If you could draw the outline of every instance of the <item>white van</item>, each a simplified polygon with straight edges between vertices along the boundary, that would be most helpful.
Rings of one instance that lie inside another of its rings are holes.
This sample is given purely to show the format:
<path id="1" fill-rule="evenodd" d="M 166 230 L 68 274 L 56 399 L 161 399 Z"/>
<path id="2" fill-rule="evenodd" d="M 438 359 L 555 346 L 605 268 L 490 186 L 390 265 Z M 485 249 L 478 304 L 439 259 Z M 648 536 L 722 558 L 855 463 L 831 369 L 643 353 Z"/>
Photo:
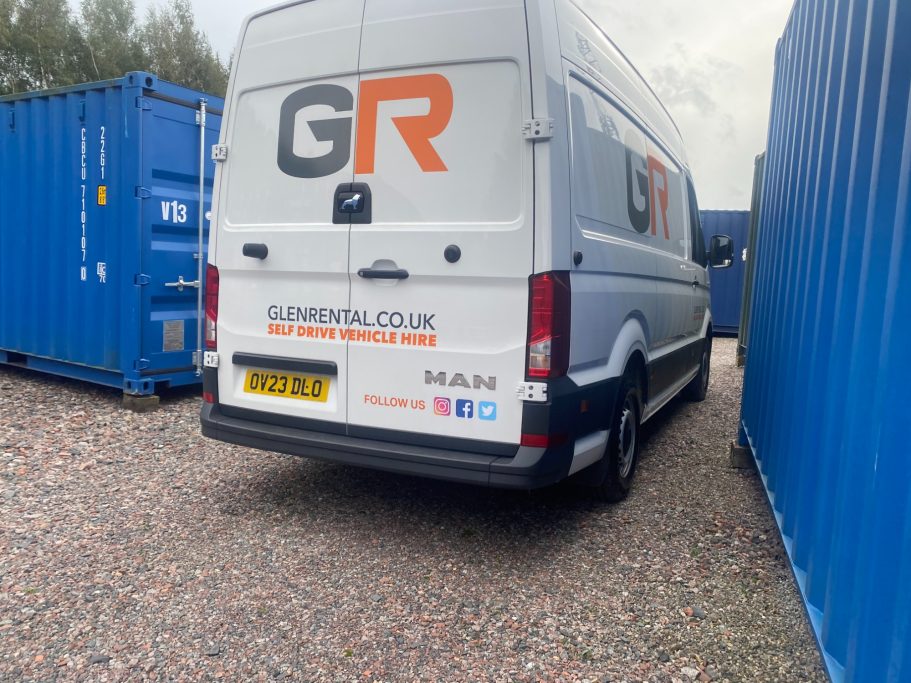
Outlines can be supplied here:
<path id="1" fill-rule="evenodd" d="M 601 30 L 569 0 L 314 0 L 293 2 L 250 16 L 241 30 L 219 145 L 207 282 L 203 434 L 227 442 L 384 470 L 507 488 L 546 486 L 582 470 L 609 500 L 626 496 L 637 461 L 640 425 L 682 389 L 698 401 L 706 394 L 711 344 L 707 259 L 681 135 L 653 92 Z M 731 263 L 731 239 L 715 238 L 710 256 L 718 266 Z"/>

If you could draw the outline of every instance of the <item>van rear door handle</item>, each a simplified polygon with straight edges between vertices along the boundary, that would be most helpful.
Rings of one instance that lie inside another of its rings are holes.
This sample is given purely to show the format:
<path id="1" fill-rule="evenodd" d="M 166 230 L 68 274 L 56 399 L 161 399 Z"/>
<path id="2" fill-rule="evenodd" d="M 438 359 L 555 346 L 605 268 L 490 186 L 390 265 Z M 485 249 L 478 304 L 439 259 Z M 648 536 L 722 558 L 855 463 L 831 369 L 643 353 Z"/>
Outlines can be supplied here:
<path id="1" fill-rule="evenodd" d="M 362 268 L 358 270 L 358 276 L 367 279 L 382 279 L 403 280 L 409 277 L 408 271 L 404 269 L 389 269 Z"/>

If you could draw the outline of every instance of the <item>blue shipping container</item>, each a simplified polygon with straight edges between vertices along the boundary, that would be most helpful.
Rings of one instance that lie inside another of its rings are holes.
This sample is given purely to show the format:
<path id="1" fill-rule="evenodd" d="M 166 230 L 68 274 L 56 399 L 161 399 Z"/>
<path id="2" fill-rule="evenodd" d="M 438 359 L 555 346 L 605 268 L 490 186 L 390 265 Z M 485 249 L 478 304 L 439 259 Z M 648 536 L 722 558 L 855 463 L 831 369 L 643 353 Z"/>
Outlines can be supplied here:
<path id="1" fill-rule="evenodd" d="M 700 210 L 700 221 L 707 244 L 713 235 L 729 235 L 734 241 L 734 261 L 731 268 L 712 270 L 710 274 L 711 280 L 711 308 L 714 334 L 735 334 L 739 331 L 745 268 L 747 255 L 746 250 L 749 230 L 750 212 L 734 210 Z"/>
<path id="2" fill-rule="evenodd" d="M 911 3 L 906 0 L 798 0 L 778 45 L 752 299 L 752 319 L 742 411 L 742 443 L 750 443 L 829 672 L 834 681 L 911 681 L 911 452 L 907 432 L 911 410 L 911 114 Z"/>
<path id="3" fill-rule="evenodd" d="M 200 382 L 197 370 L 199 282 L 200 244 L 207 245 L 207 220 L 200 220 L 202 211 L 209 206 L 214 170 L 209 151 L 218 138 L 223 100 L 163 81 L 153 75 L 135 72 L 120 79 L 0 98 L 0 361 L 116 387 L 129 394 L 152 394 L 159 388 Z"/>

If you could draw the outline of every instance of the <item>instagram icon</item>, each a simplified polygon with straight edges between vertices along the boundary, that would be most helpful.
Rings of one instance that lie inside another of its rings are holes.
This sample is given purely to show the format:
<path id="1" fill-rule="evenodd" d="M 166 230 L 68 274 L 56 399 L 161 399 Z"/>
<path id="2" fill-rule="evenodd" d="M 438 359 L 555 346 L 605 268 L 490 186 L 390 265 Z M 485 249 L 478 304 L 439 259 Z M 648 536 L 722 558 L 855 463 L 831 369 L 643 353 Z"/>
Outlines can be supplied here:
<path id="1" fill-rule="evenodd" d="M 449 416 L 451 413 L 451 404 L 450 399 L 446 398 L 438 397 L 434 399 L 434 414 L 442 416 Z"/>

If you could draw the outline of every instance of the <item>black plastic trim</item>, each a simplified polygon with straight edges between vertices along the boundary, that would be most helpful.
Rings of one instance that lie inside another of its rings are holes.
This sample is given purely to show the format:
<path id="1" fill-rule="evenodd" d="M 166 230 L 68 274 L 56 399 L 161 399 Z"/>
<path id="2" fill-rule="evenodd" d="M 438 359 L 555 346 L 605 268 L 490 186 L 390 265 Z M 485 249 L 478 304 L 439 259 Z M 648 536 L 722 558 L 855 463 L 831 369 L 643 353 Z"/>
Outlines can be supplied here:
<path id="1" fill-rule="evenodd" d="M 495 456 L 441 448 L 431 448 L 356 437 L 268 424 L 234 416 L 240 412 L 251 413 L 255 411 L 228 410 L 225 406 L 204 403 L 200 415 L 202 432 L 205 436 L 234 444 L 391 472 L 501 488 L 532 489 L 556 483 L 565 476 L 565 468 L 553 470 L 544 450 L 538 459 L 533 457 L 520 464 L 514 460 Z"/>
<path id="2" fill-rule="evenodd" d="M 601 431 L 609 428 L 621 378 L 611 378 L 580 387 L 568 377 L 564 377 L 548 381 L 548 401 L 544 403 L 526 403 L 523 410 L 522 434 L 565 434 L 572 441 L 597 431 Z"/>
<path id="3" fill-rule="evenodd" d="M 219 398 L 218 391 L 218 372 L 217 368 L 209 367 L 203 367 L 203 392 L 211 395 L 217 404 Z"/>
<path id="4" fill-rule="evenodd" d="M 694 368 L 699 365 L 702 349 L 706 340 L 701 337 L 696 340 L 660 357 L 651 361 L 648 365 L 649 387 L 649 395 L 655 397 L 662 394 Z"/>
<path id="5" fill-rule="evenodd" d="M 503 457 L 514 457 L 518 449 L 517 445 L 497 442 L 441 436 L 436 435 L 366 427 L 354 425 L 348 425 L 348 435 L 352 437 L 410 445 L 478 453 Z"/>
<path id="6" fill-rule="evenodd" d="M 568 476 L 573 458 L 576 440 L 595 432 L 609 429 L 621 378 L 612 378 L 580 387 L 570 378 L 566 376 L 548 381 L 548 401 L 543 403 L 526 402 L 523 409 L 522 434 L 549 435 L 557 440 L 542 456 L 541 469 L 553 472 L 558 481 Z"/>
<path id="7" fill-rule="evenodd" d="M 226 416 L 240 420 L 254 422 L 262 424 L 298 430 L 320 432 L 331 434 L 345 435 L 347 431 L 345 424 L 307 418 L 303 418 L 261 411 L 240 408 L 219 404 L 219 411 Z"/>
<path id="8" fill-rule="evenodd" d="M 316 373 L 324 375 L 336 376 L 338 372 L 337 363 L 329 361 L 306 360 L 293 358 L 268 356 L 239 352 L 235 352 L 232 357 L 232 364 L 267 369 L 306 373 Z"/>

